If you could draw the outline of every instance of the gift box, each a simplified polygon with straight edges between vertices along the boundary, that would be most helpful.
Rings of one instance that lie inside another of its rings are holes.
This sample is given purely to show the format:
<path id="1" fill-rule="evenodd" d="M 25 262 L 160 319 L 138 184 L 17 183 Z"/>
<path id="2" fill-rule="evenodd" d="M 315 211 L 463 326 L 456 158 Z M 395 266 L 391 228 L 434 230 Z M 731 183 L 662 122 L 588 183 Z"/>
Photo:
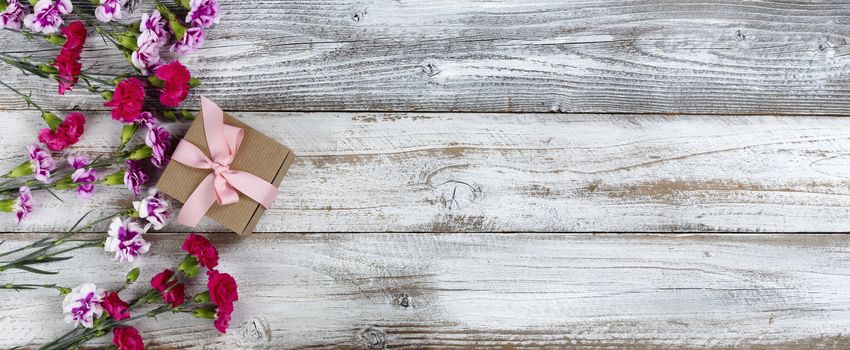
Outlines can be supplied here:
<path id="1" fill-rule="evenodd" d="M 202 108 L 178 146 L 156 185 L 159 190 L 185 204 L 176 221 L 193 227 L 203 214 L 240 235 L 250 234 L 267 208 L 276 197 L 277 189 L 294 158 L 293 152 L 288 148 L 219 109 L 214 103 L 202 97 Z M 214 135 L 207 135 L 206 128 L 216 130 Z M 222 121 L 223 125 L 217 128 L 215 118 Z M 245 184 L 249 180 L 266 184 L 251 183 Z M 211 198 L 199 198 L 213 196 L 214 201 L 210 204 Z M 216 143 L 212 149 L 208 143 Z M 199 150 L 207 158 L 202 159 Z M 230 156 L 229 165 L 226 158 Z"/>

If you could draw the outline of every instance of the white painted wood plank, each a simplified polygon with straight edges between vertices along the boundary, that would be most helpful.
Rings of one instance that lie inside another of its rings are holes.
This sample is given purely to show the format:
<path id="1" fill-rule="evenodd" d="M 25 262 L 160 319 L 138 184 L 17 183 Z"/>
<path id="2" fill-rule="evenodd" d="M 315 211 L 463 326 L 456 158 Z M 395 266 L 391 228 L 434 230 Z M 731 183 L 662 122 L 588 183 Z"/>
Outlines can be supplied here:
<path id="1" fill-rule="evenodd" d="M 256 8 L 246 8 L 242 2 L 222 2 L 222 24 L 210 31 L 205 48 L 186 62 L 205 83 L 199 90 L 231 110 L 308 110 L 469 111 L 633 113 L 800 114 L 849 115 L 850 76 L 845 73 L 849 61 L 850 7 L 846 1 L 805 2 L 641 0 L 623 1 L 500 0 L 483 2 L 471 0 L 397 1 L 378 0 L 306 1 L 269 0 L 255 3 Z M 56 99 L 55 88 L 37 79 L 23 77 L 3 67 L 0 78 L 33 93 L 38 101 L 56 108 L 101 108 L 101 101 L 82 92 Z M 126 72 L 126 61 L 114 50 L 107 50 L 97 37 L 90 38 L 91 47 L 84 55 L 88 65 L 98 59 L 94 72 Z M 57 51 L 46 44 L 22 46 L 16 34 L 0 32 L 0 51 L 31 52 L 39 59 L 53 58 Z M 0 89 L 0 110 L 23 108 L 23 103 Z"/>
<path id="2" fill-rule="evenodd" d="M 475 347 L 535 348 L 539 347 L 673 349 L 700 348 L 795 348 L 846 349 L 850 343 L 850 296 L 846 291 L 850 286 L 850 235 L 733 235 L 705 236 L 500 234 L 460 234 L 370 233 L 366 234 L 266 234 L 240 239 L 233 235 L 213 235 L 213 241 L 220 246 L 223 270 L 233 273 L 240 286 L 232 333 L 219 337 L 207 321 L 179 318 L 165 313 L 157 322 L 143 322 L 139 328 L 152 349 L 188 348 L 197 349 L 340 347 L 347 348 L 415 347 L 438 348 Z M 0 292 L 0 346 L 37 345 L 67 329 L 61 319 L 61 302 L 54 292 L 40 291 L 22 293 Z M 94 251 L 72 260 L 74 268 L 64 268 L 60 282 L 66 285 L 92 281 L 105 288 L 117 288 L 128 267 L 116 269 L 108 254 Z M 182 234 L 158 234 L 153 240 L 152 254 L 142 262 L 142 281 L 179 260 Z M 6 271 L 0 278 L 17 282 L 30 281 L 30 275 Z M 11 235 L 10 248 L 35 237 L 31 235 Z"/>
<path id="3" fill-rule="evenodd" d="M 244 112 L 235 115 L 292 148 L 298 156 L 283 184 L 277 201 L 260 222 L 256 232 L 513 231 L 628 232 L 637 231 L 770 231 L 793 232 L 850 231 L 850 118 L 788 116 L 776 117 L 612 115 L 512 114 L 429 114 Z M 38 197 L 38 213 L 24 225 L 15 227 L 11 216 L 0 222 L 0 231 L 60 232 L 89 209 L 111 210 L 127 203 L 129 193 L 123 188 L 103 189 L 92 202 L 60 202 L 46 195 Z M 21 162 L 25 145 L 34 138 L 37 118 L 32 112 L 0 112 L 9 129 L 0 135 L 0 168 L 7 169 Z M 90 115 L 89 129 L 76 151 L 84 153 L 108 152 L 116 147 L 119 125 L 102 113 Z M 218 231 L 221 227 L 204 221 L 199 230 Z M 182 231 L 188 228 L 172 225 L 169 230 Z"/>

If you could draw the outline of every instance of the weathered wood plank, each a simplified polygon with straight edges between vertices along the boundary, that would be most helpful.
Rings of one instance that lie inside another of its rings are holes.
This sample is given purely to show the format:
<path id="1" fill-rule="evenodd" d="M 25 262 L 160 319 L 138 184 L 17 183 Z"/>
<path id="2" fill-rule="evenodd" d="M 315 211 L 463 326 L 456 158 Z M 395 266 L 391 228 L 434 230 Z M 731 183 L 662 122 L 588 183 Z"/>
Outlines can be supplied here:
<path id="1" fill-rule="evenodd" d="M 240 239 L 232 235 L 214 235 L 222 256 L 222 269 L 233 273 L 241 287 L 231 333 L 219 337 L 207 321 L 164 315 L 155 322 L 144 322 L 139 327 L 151 349 L 187 348 L 200 349 L 337 347 L 346 348 L 420 348 L 498 347 L 515 348 L 564 347 L 587 349 L 791 348 L 846 349 L 850 342 L 846 331 L 850 328 L 850 266 L 850 235 L 730 235 L 708 236 L 505 234 L 453 234 L 370 233 L 366 234 L 266 234 Z M 0 346 L 37 345 L 67 329 L 61 318 L 61 301 L 52 291 L 0 292 Z M 117 269 L 107 253 L 94 252 L 72 259 L 73 268 L 64 268 L 60 282 L 70 285 L 91 281 L 104 288 L 118 287 L 128 267 Z M 153 240 L 153 253 L 142 262 L 142 281 L 179 260 L 181 234 L 157 234 Z M 31 274 L 4 272 L 0 278 L 17 282 L 30 281 Z M 12 237 L 11 247 L 33 238 L 33 234 Z M 127 296 L 144 288 L 143 284 L 127 291 Z"/>
<path id="2" fill-rule="evenodd" d="M 849 115 L 850 76 L 844 73 L 849 62 L 850 6 L 846 1 L 802 2 L 645 0 L 641 1 L 604 1 L 514 0 L 481 2 L 469 0 L 407 1 L 363 0 L 325 1 L 294 1 L 268 0 L 249 10 L 240 2 L 223 2 L 223 22 L 209 33 L 206 48 L 186 61 L 206 83 L 198 90 L 231 110 L 297 110 L 581 112 L 608 113 L 814 114 Z M 2 68 L 0 78 L 33 92 L 38 101 L 55 108 L 101 108 L 98 98 L 55 97 L 55 88 Z M 89 64 L 95 56 L 100 63 L 93 72 L 121 71 L 126 62 L 92 36 L 92 48 L 84 54 Z M 0 51 L 32 52 L 37 58 L 50 58 L 57 53 L 44 43 L 33 51 L 11 32 L 0 33 Z M 23 108 L 23 103 L 0 89 L 0 110 Z"/>
<path id="3" fill-rule="evenodd" d="M 278 199 L 258 225 L 257 232 L 500 231 L 611 232 L 658 231 L 771 231 L 794 232 L 850 231 L 850 119 L 825 117 L 773 117 L 610 115 L 495 114 L 249 113 L 237 113 L 243 120 L 291 147 L 298 156 L 283 184 Z M 38 211 L 28 223 L 17 228 L 9 217 L 1 222 L 0 231 L 60 232 L 84 212 L 94 208 L 109 210 L 128 200 L 128 192 L 122 188 L 103 189 L 92 202 L 62 203 L 46 195 L 38 197 Z M 0 168 L 7 169 L 18 164 L 37 127 L 33 112 L 0 113 L 8 128 L 0 137 Z M 77 151 L 85 153 L 108 152 L 116 147 L 119 125 L 103 114 L 94 114 Z M 207 232 L 222 229 L 207 221 L 199 229 Z M 168 229 L 181 232 L 187 228 L 174 225 Z"/>

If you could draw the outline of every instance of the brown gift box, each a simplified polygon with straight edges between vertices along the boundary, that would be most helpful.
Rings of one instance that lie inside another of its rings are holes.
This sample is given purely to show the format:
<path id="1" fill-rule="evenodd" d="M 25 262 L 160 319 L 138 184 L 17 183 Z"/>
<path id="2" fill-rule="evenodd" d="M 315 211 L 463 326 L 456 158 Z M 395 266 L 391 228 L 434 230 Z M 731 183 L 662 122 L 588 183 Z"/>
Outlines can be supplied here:
<path id="1" fill-rule="evenodd" d="M 224 112 L 224 124 L 242 128 L 244 137 L 230 166 L 231 169 L 249 172 L 278 187 L 293 160 L 294 156 L 290 149 Z M 246 235 L 251 233 L 265 210 L 263 206 L 239 192 L 239 202 L 223 206 L 214 203 L 205 215 L 241 235 Z M 185 202 L 211 170 L 193 168 L 172 160 L 164 170 L 156 186 L 162 192 L 185 204 Z M 200 112 L 183 138 L 199 147 L 208 158 L 209 152 L 204 129 L 203 116 Z"/>

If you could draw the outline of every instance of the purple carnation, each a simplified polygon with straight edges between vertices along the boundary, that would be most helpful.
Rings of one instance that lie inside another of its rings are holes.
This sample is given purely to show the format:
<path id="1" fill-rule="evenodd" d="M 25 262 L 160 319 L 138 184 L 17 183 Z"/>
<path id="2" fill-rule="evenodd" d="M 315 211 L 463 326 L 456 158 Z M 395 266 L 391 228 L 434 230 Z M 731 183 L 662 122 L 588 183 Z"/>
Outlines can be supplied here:
<path id="1" fill-rule="evenodd" d="M 166 225 L 171 215 L 169 203 L 159 191 L 155 188 L 151 188 L 149 191 L 149 195 L 140 201 L 134 201 L 133 206 L 138 213 L 140 218 L 146 219 L 151 224 L 155 230 L 160 230 Z"/>
<path id="2" fill-rule="evenodd" d="M 189 54 L 194 52 L 202 46 L 205 38 L 205 35 L 203 27 L 189 27 L 186 31 L 181 39 L 174 43 L 171 48 L 171 52 L 174 52 L 183 55 Z"/>
<path id="3" fill-rule="evenodd" d="M 109 22 L 113 20 L 119 20 L 123 18 L 122 12 L 121 11 L 122 7 L 126 4 L 127 0 L 100 0 L 100 5 L 96 7 L 95 14 L 96 18 L 102 22 Z"/>
<path id="4" fill-rule="evenodd" d="M 140 70 L 143 75 L 151 75 L 157 68 L 163 64 L 163 61 L 160 56 L 160 52 L 161 44 L 152 41 L 141 44 L 131 55 L 131 63 Z"/>
<path id="5" fill-rule="evenodd" d="M 64 22 L 61 16 L 69 13 L 73 10 L 73 6 L 70 0 L 39 0 L 36 4 L 32 14 L 24 16 L 24 25 L 35 32 L 40 32 L 46 34 L 52 34 L 58 32 L 60 27 Z"/>
<path id="6" fill-rule="evenodd" d="M 28 151 L 30 162 L 35 178 L 39 181 L 46 183 L 50 182 L 51 171 L 55 169 L 56 165 L 54 160 L 49 153 L 43 150 L 39 147 L 35 145 L 28 146 Z"/>
<path id="7" fill-rule="evenodd" d="M 123 220 L 116 217 L 110 225 L 107 239 L 106 237 L 104 248 L 106 252 L 115 252 L 115 259 L 122 262 L 127 261 L 132 262 L 142 254 L 146 253 L 150 247 L 150 243 L 146 242 L 142 236 L 147 230 L 141 227 L 138 223 L 132 221 L 128 218 Z"/>
<path id="8" fill-rule="evenodd" d="M 63 301 L 63 312 L 67 314 L 64 320 L 69 323 L 74 323 L 75 327 L 80 324 L 87 328 L 93 328 L 94 320 L 102 315 L 103 311 L 102 304 L 106 293 L 101 289 L 99 289 L 93 284 L 89 283 L 85 283 L 73 289 L 70 293 L 66 295 Z"/>
<path id="9" fill-rule="evenodd" d="M 143 172 L 138 161 L 127 160 L 128 168 L 124 176 L 124 182 L 127 188 L 132 192 L 133 192 L 134 196 L 138 196 L 140 192 L 140 186 L 144 184 L 149 179 L 148 175 Z"/>
<path id="10" fill-rule="evenodd" d="M 8 0 L 8 6 L 0 14 L 0 29 L 6 28 L 13 29 L 20 29 L 24 18 L 27 13 L 27 7 L 18 0 Z"/>
<path id="11" fill-rule="evenodd" d="M 189 4 L 190 6 L 190 10 L 186 17 L 186 23 L 190 24 L 190 25 L 204 28 L 208 28 L 218 23 L 220 16 L 220 7 L 216 0 L 190 0 Z"/>
<path id="12" fill-rule="evenodd" d="M 158 43 L 158 46 L 162 47 L 168 41 L 170 34 L 166 28 L 167 22 L 163 20 L 159 11 L 154 9 L 150 15 L 146 14 L 142 14 L 140 25 L 140 33 L 137 39 L 137 45 L 140 46 L 147 43 L 153 42 Z"/>
<path id="13" fill-rule="evenodd" d="M 146 135 L 145 144 L 152 148 L 152 159 L 151 157 L 152 164 L 158 168 L 164 167 L 168 162 L 168 160 L 166 152 L 170 143 L 170 135 L 166 129 L 157 125 L 150 126 Z"/>
<path id="14" fill-rule="evenodd" d="M 30 190 L 27 186 L 23 186 L 19 188 L 19 196 L 15 203 L 16 221 L 18 225 L 32 213 L 34 206 L 34 201 L 31 195 Z"/>
<path id="15" fill-rule="evenodd" d="M 94 183 L 97 179 L 97 171 L 94 169 L 87 169 L 89 162 L 87 158 L 83 156 L 78 156 L 69 158 L 68 161 L 76 171 L 70 176 L 74 183 L 79 183 L 77 190 L 77 197 L 80 199 L 90 199 L 93 195 L 95 183 Z"/>

